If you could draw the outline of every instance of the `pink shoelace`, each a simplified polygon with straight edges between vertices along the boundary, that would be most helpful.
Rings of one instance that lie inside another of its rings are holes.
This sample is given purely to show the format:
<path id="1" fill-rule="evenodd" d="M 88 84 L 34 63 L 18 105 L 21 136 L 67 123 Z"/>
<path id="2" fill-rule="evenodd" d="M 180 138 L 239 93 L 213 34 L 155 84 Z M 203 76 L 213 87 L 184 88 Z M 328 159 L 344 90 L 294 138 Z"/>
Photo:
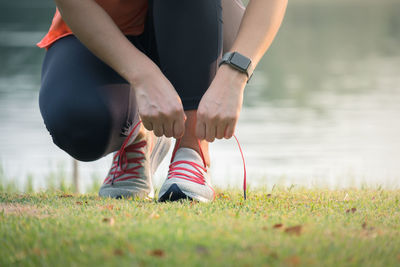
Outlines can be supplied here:
<path id="1" fill-rule="evenodd" d="M 203 162 L 203 166 L 200 165 L 194 162 L 189 161 L 185 160 L 181 160 L 173 162 L 174 158 L 179 146 L 181 139 L 177 139 L 174 150 L 172 156 L 167 179 L 176 178 L 183 179 L 197 183 L 205 186 L 205 180 L 202 171 L 207 173 L 207 167 L 205 161 L 204 155 L 200 145 L 200 141 L 197 140 L 199 148 L 201 158 Z M 243 163 L 244 176 L 243 181 L 243 191 L 244 199 L 248 198 L 247 197 L 246 192 L 246 170 L 244 156 L 239 142 L 236 136 L 233 135 L 238 145 L 241 155 Z M 181 164 L 187 164 L 193 167 L 195 169 L 189 169 L 184 167 L 178 166 Z"/>
<path id="2" fill-rule="evenodd" d="M 141 149 L 146 145 L 147 141 L 141 141 L 126 147 L 137 127 L 141 124 L 140 120 L 133 128 L 126 139 L 118 152 L 113 156 L 113 165 L 110 171 L 110 175 L 105 179 L 104 183 L 113 185 L 117 181 L 122 181 L 134 178 L 140 178 L 138 169 L 141 168 L 140 163 L 144 158 L 144 153 Z M 181 139 L 177 139 L 172 156 L 167 179 L 176 178 L 183 179 L 204 185 L 205 181 L 204 177 L 201 171 L 207 172 L 207 167 L 205 161 L 203 152 L 200 145 L 200 141 L 197 140 L 199 146 L 200 154 L 204 165 L 202 166 L 194 162 L 183 160 L 172 162 L 178 149 Z M 237 143 L 242 158 L 243 166 L 243 191 L 244 199 L 248 198 L 246 192 L 247 191 L 246 170 L 245 161 L 242 149 L 236 136 L 233 135 Z M 126 152 L 138 153 L 143 155 L 142 157 L 127 159 Z M 183 163 L 193 166 L 194 170 L 178 166 Z M 128 169 L 128 163 L 135 163 L 139 165 Z M 125 174 L 131 174 L 130 176 L 119 178 L 119 177 Z M 189 172 L 184 174 L 182 171 Z"/>
<path id="3" fill-rule="evenodd" d="M 133 134 L 138 126 L 140 125 L 141 121 L 139 121 L 133 128 L 125 140 L 119 151 L 114 155 L 113 159 L 113 163 L 112 167 L 110 171 L 110 175 L 105 178 L 104 184 L 112 184 L 113 186 L 114 182 L 127 180 L 136 178 L 140 178 L 140 173 L 137 171 L 142 167 L 140 164 L 143 159 L 145 159 L 144 152 L 140 149 L 147 145 L 147 142 L 144 140 L 134 144 L 132 144 L 127 147 L 127 145 Z M 143 155 L 138 157 L 128 159 L 126 154 L 127 152 L 131 153 L 135 153 Z M 131 164 L 132 162 L 138 165 L 131 168 L 128 168 L 128 164 Z M 126 174 L 131 174 L 125 177 L 120 177 Z"/>
<path id="4" fill-rule="evenodd" d="M 203 162 L 203 166 L 200 165 L 194 162 L 189 161 L 185 160 L 180 160 L 173 163 L 174 158 L 179 146 L 181 139 L 177 139 L 174 150 L 172 154 L 168 175 L 167 179 L 176 178 L 184 179 L 190 181 L 200 184 L 204 185 L 205 181 L 203 175 L 201 171 L 207 172 L 206 165 L 203 153 L 201 149 L 200 142 L 201 141 L 197 140 L 200 150 L 200 155 Z M 187 164 L 193 167 L 196 170 L 187 169 L 189 168 L 179 167 L 180 164 Z M 191 174 L 181 172 L 179 171 L 183 171 L 191 173 Z"/>

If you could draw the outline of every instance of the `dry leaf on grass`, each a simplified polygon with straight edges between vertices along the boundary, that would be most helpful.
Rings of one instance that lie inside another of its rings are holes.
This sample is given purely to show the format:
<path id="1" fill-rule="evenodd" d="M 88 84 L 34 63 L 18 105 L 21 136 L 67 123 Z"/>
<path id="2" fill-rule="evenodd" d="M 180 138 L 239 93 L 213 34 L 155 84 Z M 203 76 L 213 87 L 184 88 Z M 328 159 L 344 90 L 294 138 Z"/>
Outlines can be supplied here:
<path id="1" fill-rule="evenodd" d="M 217 194 L 216 198 L 219 199 L 230 199 L 230 196 L 224 193 L 217 193 Z"/>
<path id="2" fill-rule="evenodd" d="M 302 230 L 302 226 L 300 225 L 295 225 L 297 226 L 288 227 L 285 229 L 285 233 L 292 234 L 300 235 Z"/>
<path id="3" fill-rule="evenodd" d="M 70 194 L 69 194 L 63 194 L 59 196 L 62 198 L 70 198 L 74 196 Z"/>
<path id="4" fill-rule="evenodd" d="M 114 209 L 114 205 L 109 204 L 111 205 L 107 205 L 101 206 L 102 211 L 103 210 L 113 210 Z"/>
<path id="5" fill-rule="evenodd" d="M 366 223 L 365 221 L 362 225 L 362 228 L 365 229 L 366 229 L 367 224 Z"/>
<path id="6" fill-rule="evenodd" d="M 347 212 L 345 213 L 351 213 L 349 212 L 354 213 L 358 210 L 354 207 L 345 211 Z"/>
<path id="7" fill-rule="evenodd" d="M 238 206 L 243 206 L 243 202 L 241 201 L 240 201 L 235 204 Z"/>
<path id="8" fill-rule="evenodd" d="M 277 223 L 279 224 L 274 224 L 273 227 L 275 229 L 281 228 L 283 225 L 282 223 Z"/>
<path id="9" fill-rule="evenodd" d="M 156 250 L 152 250 L 148 253 L 152 256 L 156 257 L 160 257 L 160 258 L 165 256 L 165 254 L 164 250 L 158 249 L 154 249 Z"/>
<path id="10" fill-rule="evenodd" d="M 121 256 L 125 255 L 124 254 L 123 250 L 119 249 L 115 249 L 114 251 L 114 255 Z"/>
<path id="11" fill-rule="evenodd" d="M 113 224 L 114 226 L 115 222 L 114 218 L 110 217 L 112 218 L 103 218 L 102 222 L 106 223 L 112 226 Z"/>

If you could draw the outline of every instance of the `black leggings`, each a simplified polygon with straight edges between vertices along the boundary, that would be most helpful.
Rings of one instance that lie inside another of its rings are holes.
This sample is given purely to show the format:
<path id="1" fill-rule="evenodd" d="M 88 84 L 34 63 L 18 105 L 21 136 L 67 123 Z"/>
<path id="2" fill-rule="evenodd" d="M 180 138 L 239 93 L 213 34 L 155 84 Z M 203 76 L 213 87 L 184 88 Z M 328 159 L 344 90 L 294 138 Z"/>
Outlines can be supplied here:
<path id="1" fill-rule="evenodd" d="M 42 69 L 42 78 L 39 99 L 40 110 L 45 124 L 56 145 L 78 160 L 89 161 L 98 159 L 111 152 L 118 150 L 135 122 L 139 120 L 135 96 L 126 80 L 95 56 L 74 36 L 68 36 L 57 41 L 47 50 Z M 150 0 L 147 20 L 144 33 L 138 36 L 127 36 L 131 43 L 157 64 L 179 94 L 185 110 L 197 109 L 200 100 L 216 74 L 217 62 L 222 50 L 222 15 L 221 0 L 186 1 L 182 0 Z"/>

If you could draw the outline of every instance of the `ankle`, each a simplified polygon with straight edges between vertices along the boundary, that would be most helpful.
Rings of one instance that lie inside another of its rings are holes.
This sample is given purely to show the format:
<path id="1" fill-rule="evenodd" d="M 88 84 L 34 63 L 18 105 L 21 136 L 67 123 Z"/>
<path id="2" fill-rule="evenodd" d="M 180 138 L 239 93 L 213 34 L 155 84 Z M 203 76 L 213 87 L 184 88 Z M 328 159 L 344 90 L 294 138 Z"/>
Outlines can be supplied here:
<path id="1" fill-rule="evenodd" d="M 197 139 L 193 140 L 189 140 L 182 138 L 178 146 L 178 149 L 183 147 L 184 148 L 190 148 L 194 150 L 195 150 L 200 156 L 202 151 L 204 158 L 204 159 L 207 166 L 210 166 L 210 159 L 208 146 L 208 142 L 205 140 L 200 140 L 201 152 L 199 146 Z"/>
<path id="2" fill-rule="evenodd" d="M 182 147 L 190 148 L 194 150 L 201 155 L 201 154 L 198 142 L 198 138 L 197 138 L 195 133 L 196 119 L 196 115 L 197 111 L 195 110 L 186 110 L 185 113 L 187 118 L 185 124 L 185 131 L 184 135 L 181 139 L 179 144 L 179 148 Z M 210 159 L 208 147 L 208 142 L 205 140 L 201 140 L 200 143 L 202 154 L 203 152 L 205 162 L 207 166 L 210 166 Z"/>

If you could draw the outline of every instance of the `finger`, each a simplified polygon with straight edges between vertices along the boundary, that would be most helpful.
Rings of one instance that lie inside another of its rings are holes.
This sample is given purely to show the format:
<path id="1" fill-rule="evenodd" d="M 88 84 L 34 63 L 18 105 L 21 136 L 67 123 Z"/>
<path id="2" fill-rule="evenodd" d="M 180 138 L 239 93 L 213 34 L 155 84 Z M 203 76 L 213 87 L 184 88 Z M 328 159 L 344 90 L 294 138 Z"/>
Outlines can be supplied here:
<path id="1" fill-rule="evenodd" d="M 206 130 L 205 125 L 201 120 L 197 120 L 196 125 L 196 134 L 197 138 L 201 140 L 205 139 L 206 135 Z"/>
<path id="2" fill-rule="evenodd" d="M 230 139 L 233 135 L 235 130 L 236 123 L 232 121 L 232 122 L 229 123 L 226 128 L 224 136 L 226 139 Z"/>
<path id="3" fill-rule="evenodd" d="M 226 128 L 227 124 L 228 123 L 220 123 L 216 128 L 216 137 L 217 139 L 221 139 L 224 138 Z"/>
<path id="4" fill-rule="evenodd" d="M 179 139 L 177 138 L 181 138 L 183 136 L 185 129 L 185 125 L 186 115 L 182 115 L 184 116 L 181 116 L 176 120 L 173 122 L 173 137 Z"/>
<path id="5" fill-rule="evenodd" d="M 142 122 L 144 126 L 147 130 L 151 131 L 153 130 L 153 126 L 151 122 L 150 121 L 146 121 L 142 120 Z"/>
<path id="6" fill-rule="evenodd" d="M 173 135 L 173 123 L 175 122 L 165 121 L 167 122 L 163 123 L 163 132 L 166 137 L 172 137 Z"/>
<path id="7" fill-rule="evenodd" d="M 154 133 L 157 137 L 161 137 L 164 133 L 162 124 L 160 123 L 154 123 L 153 125 L 153 129 Z"/>
<path id="8" fill-rule="evenodd" d="M 211 142 L 213 142 L 215 139 L 216 128 L 215 125 L 214 125 L 210 123 L 206 123 L 205 125 L 206 131 L 206 141 Z"/>

